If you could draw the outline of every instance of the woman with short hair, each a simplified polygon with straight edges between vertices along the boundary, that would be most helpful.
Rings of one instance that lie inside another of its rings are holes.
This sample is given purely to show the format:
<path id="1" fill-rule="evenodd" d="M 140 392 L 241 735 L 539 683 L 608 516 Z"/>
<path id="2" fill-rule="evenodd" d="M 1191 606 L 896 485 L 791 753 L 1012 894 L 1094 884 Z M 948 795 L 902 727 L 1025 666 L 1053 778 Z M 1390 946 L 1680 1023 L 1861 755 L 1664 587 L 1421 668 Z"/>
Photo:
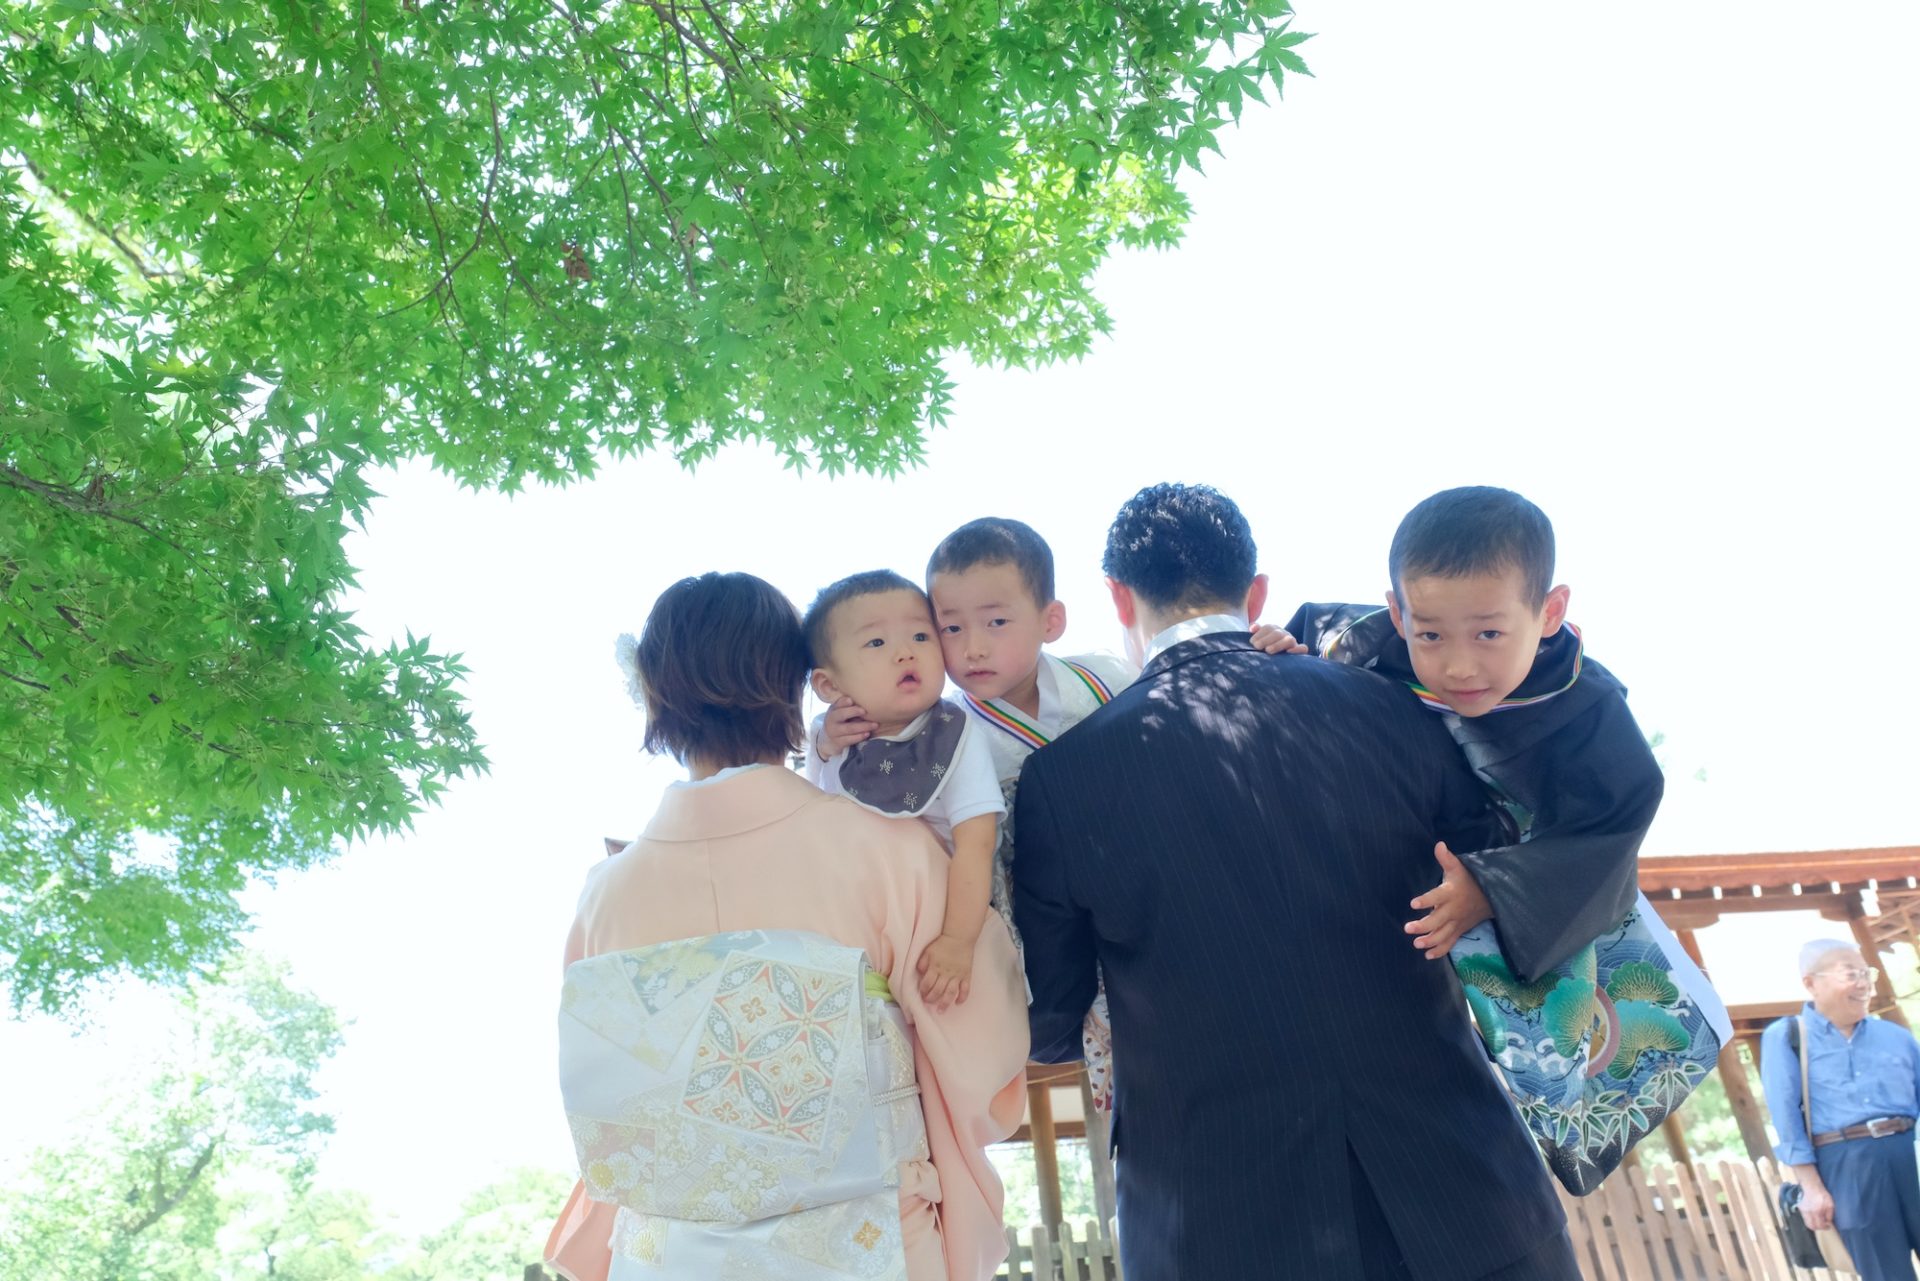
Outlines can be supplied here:
<path id="1" fill-rule="evenodd" d="M 945 916 L 946 857 L 924 824 L 882 817 L 818 790 L 782 765 L 804 736 L 798 704 L 809 665 L 794 606 L 768 583 L 746 574 L 710 574 L 677 582 L 658 599 L 637 645 L 629 642 L 623 659 L 647 716 L 646 747 L 673 756 L 689 769 L 689 779 L 671 786 L 639 839 L 591 871 L 566 948 L 566 962 L 681 940 L 741 931 L 805 931 L 864 952 L 876 982 L 883 978 L 909 1030 L 929 1157 L 899 1162 L 900 1235 L 910 1281 L 985 1281 L 1005 1256 L 1000 1184 L 984 1149 L 1010 1136 L 1022 1118 L 1027 1037 L 1023 983 L 1012 943 L 996 918 L 981 937 L 970 999 L 941 1011 L 919 1000 L 916 966 Z M 600 1281 L 608 1275 L 617 1206 L 588 1198 L 585 1184 L 577 1187 L 548 1244 L 548 1259 L 573 1281 Z"/>

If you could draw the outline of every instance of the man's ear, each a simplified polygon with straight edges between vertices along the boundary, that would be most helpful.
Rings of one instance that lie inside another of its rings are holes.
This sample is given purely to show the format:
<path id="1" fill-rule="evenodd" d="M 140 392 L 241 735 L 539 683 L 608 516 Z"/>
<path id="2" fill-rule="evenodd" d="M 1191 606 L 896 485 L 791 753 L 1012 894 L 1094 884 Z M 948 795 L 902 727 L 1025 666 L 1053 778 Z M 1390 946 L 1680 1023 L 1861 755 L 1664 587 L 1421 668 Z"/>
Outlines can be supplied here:
<path id="1" fill-rule="evenodd" d="M 1542 617 L 1543 623 L 1542 638 L 1550 637 L 1559 631 L 1566 618 L 1570 597 L 1570 588 L 1565 585 L 1557 585 L 1549 592 L 1544 603 Z"/>
<path id="2" fill-rule="evenodd" d="M 1137 601 L 1131 588 L 1112 578 L 1108 578 L 1107 582 L 1118 620 L 1122 628 L 1132 628 L 1136 623 L 1138 611 Z"/>
<path id="3" fill-rule="evenodd" d="M 1269 580 L 1266 574 L 1256 574 L 1249 587 L 1245 600 L 1245 613 L 1250 625 L 1258 620 L 1267 600 L 1269 591 Z"/>
<path id="4" fill-rule="evenodd" d="M 822 702 L 830 705 L 840 697 L 842 693 L 834 683 L 826 669 L 816 667 L 811 672 L 809 678 L 812 690 Z"/>
<path id="5" fill-rule="evenodd" d="M 1391 620 L 1396 632 L 1402 639 L 1406 639 L 1406 630 L 1397 596 L 1394 591 L 1389 590 L 1385 597 Z"/>
<path id="6" fill-rule="evenodd" d="M 1064 634 L 1067 622 L 1066 609 L 1063 602 L 1056 600 L 1048 605 L 1042 614 L 1043 628 L 1043 643 L 1054 643 Z"/>

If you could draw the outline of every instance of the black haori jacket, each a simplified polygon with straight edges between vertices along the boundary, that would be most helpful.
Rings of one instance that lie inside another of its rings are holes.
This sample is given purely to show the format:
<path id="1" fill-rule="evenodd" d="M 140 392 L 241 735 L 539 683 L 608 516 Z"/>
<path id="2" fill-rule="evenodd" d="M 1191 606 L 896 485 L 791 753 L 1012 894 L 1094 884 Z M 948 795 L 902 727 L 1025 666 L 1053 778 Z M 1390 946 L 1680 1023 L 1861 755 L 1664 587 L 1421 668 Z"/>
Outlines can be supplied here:
<path id="1" fill-rule="evenodd" d="M 1625 702 L 1625 687 L 1604 667 L 1585 656 L 1578 631 L 1569 624 L 1543 641 L 1528 678 L 1498 709 L 1467 719 L 1447 710 L 1421 687 L 1386 608 L 1365 605 L 1308 603 L 1285 626 L 1317 655 L 1399 680 L 1439 713 L 1470 764 L 1514 820 L 1520 839 L 1515 843 L 1474 851 L 1456 851 L 1492 904 L 1503 950 L 1516 975 L 1528 981 L 1551 969 L 1619 923 L 1633 909 L 1637 894 L 1637 854 L 1663 795 L 1664 778 Z"/>

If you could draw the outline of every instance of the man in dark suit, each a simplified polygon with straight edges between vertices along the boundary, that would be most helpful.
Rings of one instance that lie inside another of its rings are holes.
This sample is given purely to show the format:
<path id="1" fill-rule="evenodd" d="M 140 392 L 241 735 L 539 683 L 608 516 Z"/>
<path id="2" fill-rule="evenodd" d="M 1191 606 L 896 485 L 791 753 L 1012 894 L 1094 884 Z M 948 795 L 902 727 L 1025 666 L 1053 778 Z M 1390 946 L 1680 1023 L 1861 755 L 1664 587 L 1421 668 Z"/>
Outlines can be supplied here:
<path id="1" fill-rule="evenodd" d="M 1578 1275 L 1562 1214 L 1535 1149 L 1488 1068 L 1450 966 L 1428 961 L 1404 933 L 1412 899 L 1432 887 L 1435 842 L 1473 850 L 1505 839 L 1484 794 L 1438 719 L 1398 686 L 1371 673 L 1303 656 L 1268 657 L 1251 648 L 1247 629 L 1267 596 L 1247 522 L 1232 502 L 1209 488 L 1163 485 L 1141 491 L 1119 512 L 1103 562 L 1118 614 L 1144 672 L 1134 685 L 1027 762 L 1017 792 L 1014 907 L 1032 987 L 1033 1058 L 1065 1062 L 1080 1056 L 1082 1023 L 1104 966 L 1113 1035 L 1122 1261 L 1129 1281 L 1370 1281 L 1379 1278 L 1575 1281 Z"/>

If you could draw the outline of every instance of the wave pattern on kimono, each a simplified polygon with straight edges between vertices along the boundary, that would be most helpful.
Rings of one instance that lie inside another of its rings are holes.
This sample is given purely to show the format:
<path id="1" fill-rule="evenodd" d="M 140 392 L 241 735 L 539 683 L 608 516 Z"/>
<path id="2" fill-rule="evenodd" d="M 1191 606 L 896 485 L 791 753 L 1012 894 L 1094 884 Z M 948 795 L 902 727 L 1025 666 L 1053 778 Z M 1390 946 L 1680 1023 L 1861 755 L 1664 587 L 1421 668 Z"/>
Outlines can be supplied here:
<path id="1" fill-rule="evenodd" d="M 1586 655 L 1578 630 L 1569 624 L 1543 641 L 1527 678 L 1498 708 L 1478 718 L 1460 718 L 1420 685 L 1386 609 L 1348 604 L 1308 604 L 1296 613 L 1287 628 L 1316 654 L 1401 681 L 1440 715 L 1470 765 L 1511 821 L 1519 839 L 1505 848 L 1458 853 L 1494 905 L 1495 920 L 1463 935 L 1450 954 L 1486 1048 L 1555 1177 L 1576 1196 L 1590 1193 L 1712 1070 L 1732 1028 L 1718 995 L 1635 885 L 1638 849 L 1662 797 L 1662 775 L 1626 705 L 1624 685 Z"/>
<path id="2" fill-rule="evenodd" d="M 1483 1041 L 1554 1176 L 1576 1196 L 1591 1193 L 1635 1145 L 1672 1113 L 1715 1067 L 1721 1046 L 1732 1040 L 1724 1004 L 1643 896 L 1634 911 L 1610 932 L 1537 981 L 1521 982 L 1508 967 L 1491 924 L 1469 931 L 1452 948 L 1452 959 Z"/>
<path id="3" fill-rule="evenodd" d="M 901 1163 L 929 1159 L 907 1024 L 861 951 L 803 931 L 750 931 L 683 940 L 590 957 L 568 967 L 559 1024 L 562 1092 L 588 1198 L 616 1206 L 609 1281 L 721 1281 L 764 1277 L 808 1281 L 905 1281 L 898 1192 Z"/>

